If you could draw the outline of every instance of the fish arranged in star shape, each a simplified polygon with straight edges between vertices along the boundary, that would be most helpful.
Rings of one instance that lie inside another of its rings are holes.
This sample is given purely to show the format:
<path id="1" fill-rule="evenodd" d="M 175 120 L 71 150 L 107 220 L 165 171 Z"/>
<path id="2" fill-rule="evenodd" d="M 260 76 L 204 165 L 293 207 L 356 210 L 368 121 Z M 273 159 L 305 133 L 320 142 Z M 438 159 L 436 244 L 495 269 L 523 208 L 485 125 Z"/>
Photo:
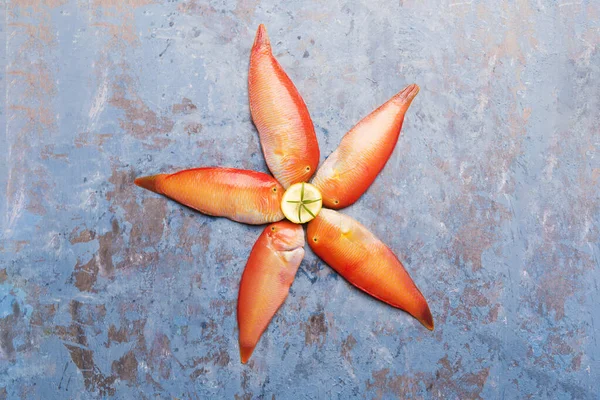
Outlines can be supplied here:
<path id="1" fill-rule="evenodd" d="M 269 224 L 254 244 L 240 282 L 237 313 L 241 362 L 246 364 L 271 319 L 286 299 L 304 254 L 305 240 L 318 256 L 351 284 L 385 303 L 408 312 L 430 330 L 434 328 L 433 318 L 426 300 L 394 253 L 380 240 L 359 222 L 337 211 L 356 202 L 373 182 L 391 155 L 399 137 L 406 111 L 419 90 L 416 84 L 408 86 L 359 122 L 343 137 L 339 146 L 318 169 L 320 152 L 313 124 L 307 108 L 297 89 L 274 56 L 265 27 L 260 24 L 251 52 L 248 82 L 251 115 L 259 134 L 262 149 L 267 165 L 273 176 L 260 172 L 222 167 L 205 167 L 186 170 L 171 174 L 161 174 L 135 179 L 136 185 L 163 195 L 207 215 L 223 217 L 247 224 Z M 303 226 L 307 222 L 306 240 Z"/>

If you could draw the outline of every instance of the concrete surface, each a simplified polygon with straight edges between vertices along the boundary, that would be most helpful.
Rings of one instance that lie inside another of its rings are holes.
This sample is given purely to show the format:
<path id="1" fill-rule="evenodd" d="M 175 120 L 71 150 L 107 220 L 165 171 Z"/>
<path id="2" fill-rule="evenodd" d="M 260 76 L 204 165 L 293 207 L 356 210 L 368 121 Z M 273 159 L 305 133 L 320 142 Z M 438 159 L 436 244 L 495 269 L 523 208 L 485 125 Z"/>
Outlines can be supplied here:
<path id="1" fill-rule="evenodd" d="M 595 1 L 504 1 L 500 2 L 356 1 L 281 2 L 277 1 L 9 0 L 2 6 L 2 118 L 0 230 L 0 398 L 20 399 L 155 398 L 203 399 L 214 398 L 301 398 L 598 399 L 600 349 L 595 321 L 600 319 L 598 280 L 600 252 L 600 4 Z M 297 85 L 312 114 L 324 159 L 351 126 L 410 82 L 422 87 L 407 116 L 400 143 L 383 173 L 358 204 L 346 210 L 384 240 L 398 254 L 429 301 L 437 326 L 432 334 L 407 315 L 368 297 L 351 287 L 308 251 L 286 303 L 269 327 L 248 366 L 239 363 L 235 313 L 237 286 L 248 254 L 261 229 L 201 215 L 132 185 L 135 176 L 199 166 L 218 165 L 266 171 L 247 101 L 247 66 L 255 28 L 265 22 L 279 60 Z"/>

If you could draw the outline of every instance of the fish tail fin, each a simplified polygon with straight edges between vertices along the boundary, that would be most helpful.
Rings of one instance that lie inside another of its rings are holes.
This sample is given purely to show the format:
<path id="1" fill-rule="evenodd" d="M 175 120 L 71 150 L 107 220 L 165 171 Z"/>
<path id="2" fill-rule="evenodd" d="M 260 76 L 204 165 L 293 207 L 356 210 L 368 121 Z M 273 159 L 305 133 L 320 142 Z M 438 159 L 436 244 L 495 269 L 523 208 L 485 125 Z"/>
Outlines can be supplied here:
<path id="1" fill-rule="evenodd" d="M 255 49 L 267 48 L 270 49 L 271 45 L 270 46 L 270 41 L 265 26 L 262 24 L 260 24 L 257 31 L 254 42 L 253 47 Z"/>
<path id="2" fill-rule="evenodd" d="M 156 175 L 148 176 L 137 178 L 135 179 L 134 183 L 138 186 L 156 193 L 161 194 L 160 187 L 159 189 L 159 184 L 163 177 L 168 176 L 165 174 L 160 174 Z"/>

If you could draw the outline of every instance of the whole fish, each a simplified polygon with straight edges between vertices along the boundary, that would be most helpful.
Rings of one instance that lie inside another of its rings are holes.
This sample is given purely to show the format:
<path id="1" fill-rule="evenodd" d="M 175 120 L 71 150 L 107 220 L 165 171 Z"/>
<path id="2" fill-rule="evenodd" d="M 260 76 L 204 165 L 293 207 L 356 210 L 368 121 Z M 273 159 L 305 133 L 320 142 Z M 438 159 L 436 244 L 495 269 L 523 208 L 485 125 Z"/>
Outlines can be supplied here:
<path id="1" fill-rule="evenodd" d="M 262 334 L 275 314 L 286 298 L 299 266 L 304 256 L 304 233 L 301 225 L 294 224 L 288 221 L 282 221 L 267 226 L 254 245 L 242 276 L 238 298 L 238 313 L 239 339 L 241 362 L 246 363 L 250 357 Z"/>
<path id="2" fill-rule="evenodd" d="M 165 196 L 207 215 L 225 217 L 235 221 L 250 224 L 263 224 L 282 220 L 284 216 L 280 208 L 281 200 L 285 190 L 274 178 L 267 174 L 253 171 L 228 168 L 206 167 L 186 170 L 171 174 L 162 174 L 138 178 L 134 182 L 139 186 Z"/>
<path id="3" fill-rule="evenodd" d="M 249 99 L 251 115 L 259 133 L 261 145 L 268 167 L 278 181 L 286 188 L 295 183 L 306 182 L 314 173 L 318 165 L 320 156 L 318 144 L 313 124 L 306 106 L 298 91 L 288 76 L 273 55 L 269 39 L 265 27 L 261 24 L 258 29 L 251 52 L 248 81 L 249 85 Z"/>
<path id="4" fill-rule="evenodd" d="M 326 160 L 317 172 L 312 182 L 321 192 L 323 196 L 323 205 L 328 208 L 339 209 L 350 205 L 357 201 L 373 182 L 390 157 L 397 142 L 402 126 L 405 114 L 412 101 L 419 91 L 419 87 L 414 83 L 403 90 L 359 122 L 342 139 L 339 146 Z"/>
<path id="5" fill-rule="evenodd" d="M 318 215 L 308 224 L 307 235 L 308 242 L 313 251 L 329 265 L 353 285 L 385 303 L 404 310 L 420 321 L 427 328 L 433 331 L 434 323 L 430 310 L 424 297 L 400 262 L 390 249 L 362 225 L 350 217 L 332 210 L 322 209 Z"/>

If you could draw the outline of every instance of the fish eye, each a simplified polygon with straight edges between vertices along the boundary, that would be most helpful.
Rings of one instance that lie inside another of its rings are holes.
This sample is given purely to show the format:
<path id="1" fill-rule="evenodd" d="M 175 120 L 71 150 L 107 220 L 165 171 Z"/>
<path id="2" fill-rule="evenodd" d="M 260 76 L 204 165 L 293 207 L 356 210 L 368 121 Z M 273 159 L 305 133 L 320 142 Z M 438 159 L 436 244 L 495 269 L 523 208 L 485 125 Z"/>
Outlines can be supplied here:
<path id="1" fill-rule="evenodd" d="M 334 200 L 334 204 L 339 204 L 339 200 L 335 199 L 337 200 Z"/>
<path id="2" fill-rule="evenodd" d="M 306 166 L 306 168 L 305 168 L 307 172 L 311 170 L 311 167 L 310 166 Z"/>
<path id="3" fill-rule="evenodd" d="M 271 231 L 275 231 L 275 227 L 271 227 Z"/>
<path id="4" fill-rule="evenodd" d="M 317 242 L 317 238 L 315 237 L 313 237 L 313 241 L 316 242 Z"/>
<path id="5" fill-rule="evenodd" d="M 272 190 L 272 192 L 276 193 L 277 191 L 277 187 L 273 187 Z"/>

